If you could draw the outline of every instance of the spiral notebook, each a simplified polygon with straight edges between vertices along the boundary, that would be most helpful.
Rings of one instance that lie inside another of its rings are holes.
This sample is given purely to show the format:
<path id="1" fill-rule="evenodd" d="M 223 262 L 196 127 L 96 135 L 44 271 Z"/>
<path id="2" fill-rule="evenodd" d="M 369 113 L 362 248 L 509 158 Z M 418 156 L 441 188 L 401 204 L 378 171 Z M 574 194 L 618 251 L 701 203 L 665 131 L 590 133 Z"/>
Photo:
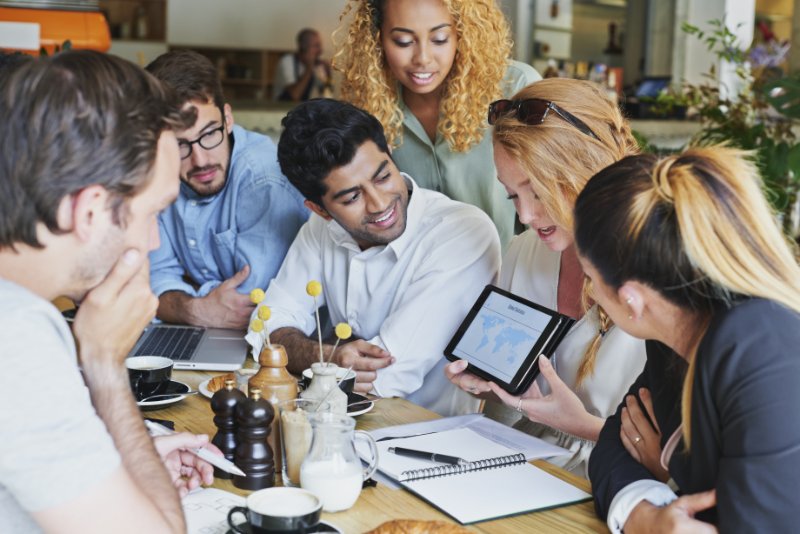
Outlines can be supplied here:
<path id="1" fill-rule="evenodd" d="M 379 469 L 411 491 L 463 524 L 467 524 L 566 505 L 587 500 L 592 496 L 578 488 L 551 475 L 527 462 L 524 455 L 492 441 L 466 427 L 439 432 L 378 442 L 379 456 Z M 402 447 L 464 458 L 467 463 L 460 465 L 437 464 L 388 452 L 388 447 Z"/>

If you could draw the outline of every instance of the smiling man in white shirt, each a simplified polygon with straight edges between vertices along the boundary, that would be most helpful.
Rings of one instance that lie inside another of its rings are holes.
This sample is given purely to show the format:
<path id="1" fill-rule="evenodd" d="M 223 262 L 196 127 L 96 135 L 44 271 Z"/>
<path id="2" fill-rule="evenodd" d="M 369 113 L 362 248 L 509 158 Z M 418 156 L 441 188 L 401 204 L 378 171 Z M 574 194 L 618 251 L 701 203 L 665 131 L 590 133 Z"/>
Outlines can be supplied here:
<path id="1" fill-rule="evenodd" d="M 279 142 L 278 156 L 282 171 L 303 194 L 313 214 L 292 245 L 279 272 L 268 287 L 265 302 L 273 312 L 268 324 L 272 342 L 283 344 L 289 355 L 289 370 L 299 373 L 320 357 L 315 336 L 314 300 L 305 293 L 309 280 L 320 280 L 324 291 L 315 304 L 327 306 L 332 323 L 347 322 L 353 327 L 353 340 L 338 347 L 333 359 L 341 366 L 357 370 L 356 390 L 384 396 L 401 396 L 444 415 L 473 412 L 477 402 L 450 384 L 443 375 L 443 349 L 485 285 L 494 281 L 500 262 L 499 237 L 490 219 L 478 208 L 451 200 L 444 195 L 418 187 L 411 177 L 400 172 L 393 162 L 379 121 L 353 105 L 331 100 L 313 100 L 292 109 L 283 121 L 284 131 Z M 260 350 L 260 338 L 251 332 L 247 339 Z M 324 354 L 328 359 L 334 346 L 324 345 Z"/>

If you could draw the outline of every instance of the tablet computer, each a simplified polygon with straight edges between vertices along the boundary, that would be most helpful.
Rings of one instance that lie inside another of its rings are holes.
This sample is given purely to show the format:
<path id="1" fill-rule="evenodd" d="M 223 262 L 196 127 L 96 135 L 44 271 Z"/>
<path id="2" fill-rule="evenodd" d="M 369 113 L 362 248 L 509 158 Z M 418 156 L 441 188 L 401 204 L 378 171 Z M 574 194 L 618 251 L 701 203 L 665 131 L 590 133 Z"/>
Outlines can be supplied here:
<path id="1" fill-rule="evenodd" d="M 445 349 L 445 356 L 452 361 L 463 359 L 469 363 L 467 371 L 485 379 L 496 383 L 511 394 L 517 395 L 526 391 L 539 372 L 538 357 L 541 353 L 549 358 L 574 322 L 574 319 L 491 285 L 487 285 Z"/>

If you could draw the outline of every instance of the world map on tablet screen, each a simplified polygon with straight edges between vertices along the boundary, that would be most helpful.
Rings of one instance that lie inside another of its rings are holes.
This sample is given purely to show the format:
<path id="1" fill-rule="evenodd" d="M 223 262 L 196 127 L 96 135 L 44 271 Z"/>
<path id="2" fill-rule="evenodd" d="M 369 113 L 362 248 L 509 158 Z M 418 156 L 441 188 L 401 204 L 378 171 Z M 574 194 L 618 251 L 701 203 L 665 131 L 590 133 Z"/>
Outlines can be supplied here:
<path id="1" fill-rule="evenodd" d="M 511 382 L 550 320 L 550 316 L 497 293 L 492 293 L 484 303 L 453 351 L 454 355 L 467 360 L 472 364 L 505 382 Z"/>

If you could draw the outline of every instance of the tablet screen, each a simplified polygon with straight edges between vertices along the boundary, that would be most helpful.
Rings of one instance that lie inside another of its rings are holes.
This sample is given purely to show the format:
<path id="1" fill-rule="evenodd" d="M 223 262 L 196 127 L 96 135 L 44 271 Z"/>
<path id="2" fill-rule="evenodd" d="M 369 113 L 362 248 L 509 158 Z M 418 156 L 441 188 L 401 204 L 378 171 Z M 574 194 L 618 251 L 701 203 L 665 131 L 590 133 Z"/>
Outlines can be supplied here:
<path id="1" fill-rule="evenodd" d="M 452 351 L 453 355 L 466 360 L 476 367 L 490 374 L 503 382 L 510 383 L 520 369 L 551 320 L 552 316 L 518 301 L 496 292 L 491 292 L 482 304 Z"/>

